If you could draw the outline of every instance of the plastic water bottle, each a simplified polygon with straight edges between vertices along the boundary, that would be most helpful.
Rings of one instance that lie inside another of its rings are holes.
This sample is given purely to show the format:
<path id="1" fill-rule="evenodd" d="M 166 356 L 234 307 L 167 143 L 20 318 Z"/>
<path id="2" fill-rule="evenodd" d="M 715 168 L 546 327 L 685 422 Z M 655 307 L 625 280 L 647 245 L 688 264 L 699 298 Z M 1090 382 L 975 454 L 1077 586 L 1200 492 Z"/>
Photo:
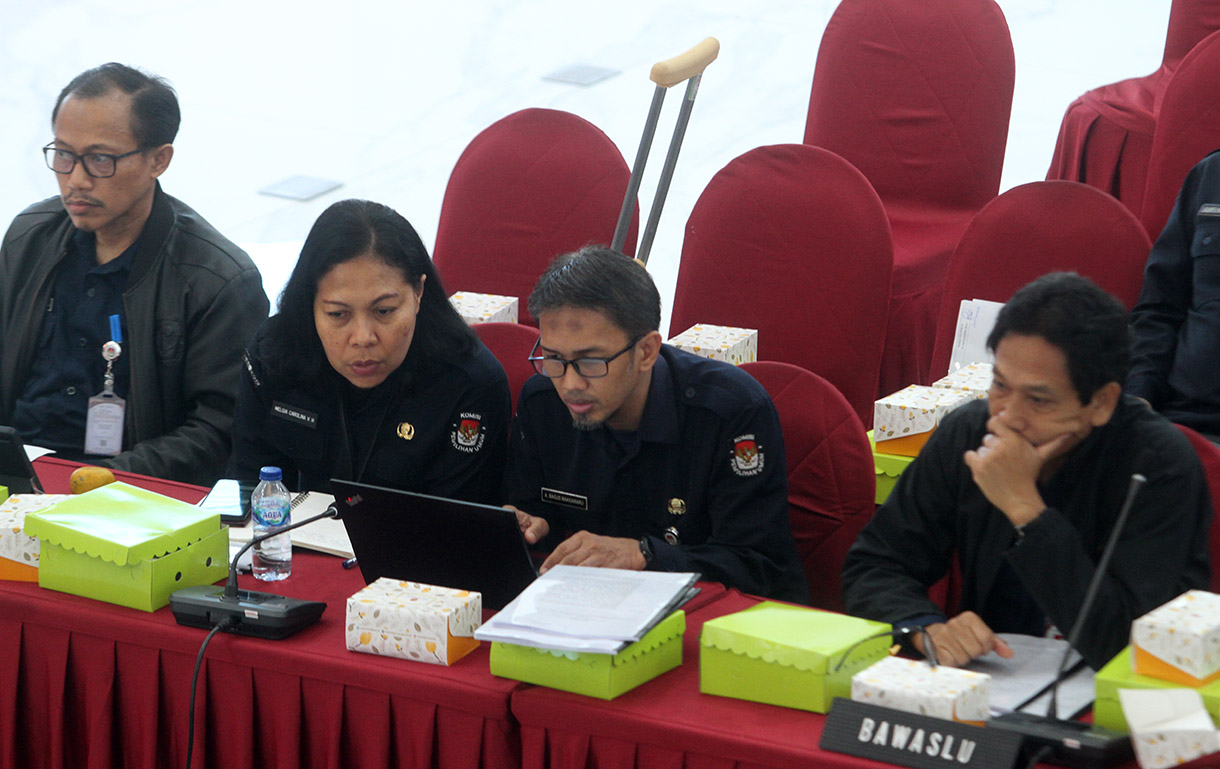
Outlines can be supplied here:
<path id="1" fill-rule="evenodd" d="M 260 468 L 260 482 L 252 493 L 251 504 L 254 522 L 255 537 L 275 531 L 290 524 L 290 495 L 282 482 L 282 470 L 278 467 L 268 466 Z M 253 555 L 253 573 L 256 578 L 267 581 L 275 581 L 287 578 L 291 573 L 292 550 L 290 533 L 285 533 L 255 545 Z"/>

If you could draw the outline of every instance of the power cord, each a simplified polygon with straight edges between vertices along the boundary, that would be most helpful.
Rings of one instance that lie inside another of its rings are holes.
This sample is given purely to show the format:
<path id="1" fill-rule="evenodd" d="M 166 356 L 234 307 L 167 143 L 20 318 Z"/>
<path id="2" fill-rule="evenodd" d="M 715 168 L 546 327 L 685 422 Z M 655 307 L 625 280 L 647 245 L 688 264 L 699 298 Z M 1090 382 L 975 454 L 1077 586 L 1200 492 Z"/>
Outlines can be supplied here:
<path id="1" fill-rule="evenodd" d="M 190 769 L 192 761 L 193 749 L 193 739 L 195 723 L 194 710 L 196 695 L 196 686 L 201 666 L 207 646 L 216 633 L 235 627 L 238 623 L 235 617 L 225 616 L 212 628 L 203 641 L 197 656 L 190 689 L 190 700 L 188 708 L 188 736 L 186 764 L 186 769 Z"/>

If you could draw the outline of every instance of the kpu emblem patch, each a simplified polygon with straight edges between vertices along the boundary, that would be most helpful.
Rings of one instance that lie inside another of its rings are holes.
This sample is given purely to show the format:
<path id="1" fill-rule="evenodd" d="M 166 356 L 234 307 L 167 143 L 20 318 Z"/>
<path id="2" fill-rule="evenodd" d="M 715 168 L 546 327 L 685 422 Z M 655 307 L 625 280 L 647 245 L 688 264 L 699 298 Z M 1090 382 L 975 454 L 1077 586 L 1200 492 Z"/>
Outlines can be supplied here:
<path id="1" fill-rule="evenodd" d="M 465 453 L 474 453 L 480 450 L 485 438 L 485 429 L 481 415 L 476 413 L 462 413 L 457 423 L 451 431 L 451 441 L 454 448 Z"/>
<path id="2" fill-rule="evenodd" d="M 751 476 L 756 475 L 764 469 L 764 458 L 762 447 L 756 442 L 754 434 L 745 434 L 735 438 L 733 453 L 730 463 L 733 471 L 740 476 Z"/>

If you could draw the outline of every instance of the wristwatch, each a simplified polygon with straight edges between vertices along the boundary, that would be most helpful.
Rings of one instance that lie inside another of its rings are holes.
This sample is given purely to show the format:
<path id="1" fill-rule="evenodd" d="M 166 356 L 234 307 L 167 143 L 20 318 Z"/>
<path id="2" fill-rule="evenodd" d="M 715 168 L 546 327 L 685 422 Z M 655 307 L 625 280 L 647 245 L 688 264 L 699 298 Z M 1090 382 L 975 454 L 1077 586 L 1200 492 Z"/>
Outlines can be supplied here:
<path id="1" fill-rule="evenodd" d="M 644 536 L 639 539 L 639 547 L 645 562 L 645 566 L 649 565 L 653 559 L 654 555 L 653 549 L 650 541 L 648 537 Z"/>

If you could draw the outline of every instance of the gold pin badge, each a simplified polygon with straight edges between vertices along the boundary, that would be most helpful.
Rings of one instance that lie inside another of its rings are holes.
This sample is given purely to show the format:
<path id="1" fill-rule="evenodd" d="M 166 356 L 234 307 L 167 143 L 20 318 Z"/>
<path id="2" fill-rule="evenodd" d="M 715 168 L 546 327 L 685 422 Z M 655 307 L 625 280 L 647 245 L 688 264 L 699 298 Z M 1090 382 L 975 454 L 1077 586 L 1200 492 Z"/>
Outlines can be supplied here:
<path id="1" fill-rule="evenodd" d="M 680 516 L 685 514 L 687 509 L 685 501 L 679 498 L 672 498 L 668 504 L 668 512 L 672 515 Z"/>
<path id="2" fill-rule="evenodd" d="M 401 422 L 397 428 L 397 435 L 401 438 L 408 441 L 413 439 L 415 431 L 413 425 L 407 422 Z"/>

